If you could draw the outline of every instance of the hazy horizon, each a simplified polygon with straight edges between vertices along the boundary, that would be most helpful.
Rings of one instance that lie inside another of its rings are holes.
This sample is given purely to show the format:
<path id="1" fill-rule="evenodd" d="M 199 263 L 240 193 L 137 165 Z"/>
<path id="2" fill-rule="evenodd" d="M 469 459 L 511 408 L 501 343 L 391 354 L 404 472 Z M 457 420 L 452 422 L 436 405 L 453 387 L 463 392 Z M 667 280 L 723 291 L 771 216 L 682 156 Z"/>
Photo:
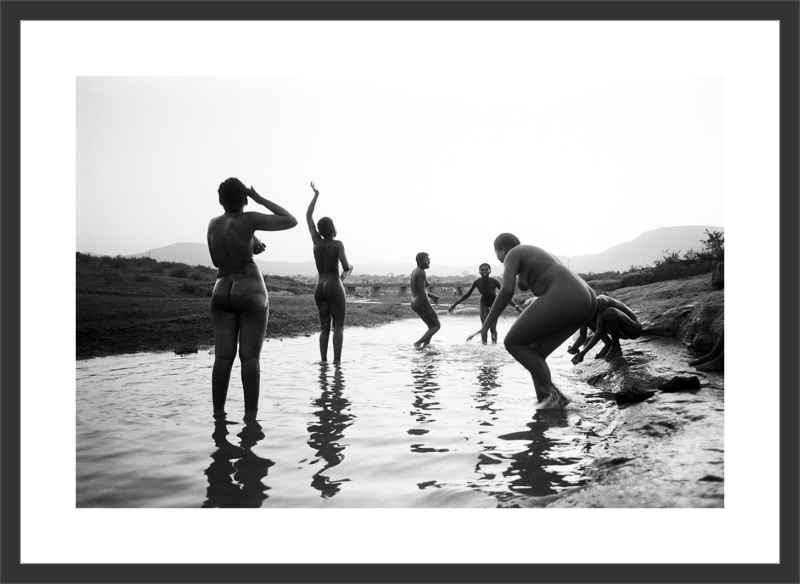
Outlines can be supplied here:
<path id="1" fill-rule="evenodd" d="M 186 241 L 184 242 L 176 242 L 155 248 L 151 248 L 134 252 L 130 254 L 110 254 L 97 251 L 77 250 L 78 252 L 99 255 L 115 256 L 118 255 L 127 256 L 147 253 L 151 251 L 157 250 L 175 245 L 193 244 L 206 246 L 206 243 L 198 241 L 192 242 Z M 313 257 L 309 255 L 307 258 L 294 261 L 275 259 L 266 260 L 260 255 L 254 258 L 259 261 L 271 261 L 293 263 L 314 263 Z M 392 261 L 364 262 L 365 265 L 386 264 L 414 264 L 414 258 Z M 476 262 L 463 260 L 457 263 L 444 265 L 440 262 L 438 263 L 447 268 L 467 268 Z M 628 243 L 632 240 L 618 242 L 603 250 L 589 254 L 573 254 L 570 256 L 575 257 L 599 254 L 612 248 L 624 243 Z M 724 226 L 665 226 L 657 229 L 673 227 L 699 227 L 716 228 L 721 229 L 724 233 Z M 500 265 L 493 253 L 490 253 L 491 258 L 486 261 L 492 265 Z M 701 250 L 702 244 L 699 239 L 697 243 L 694 247 L 695 250 Z M 557 252 L 551 252 L 560 257 L 570 257 Z M 689 250 L 669 250 L 684 253 Z M 477 273 L 477 266 L 475 270 Z"/>

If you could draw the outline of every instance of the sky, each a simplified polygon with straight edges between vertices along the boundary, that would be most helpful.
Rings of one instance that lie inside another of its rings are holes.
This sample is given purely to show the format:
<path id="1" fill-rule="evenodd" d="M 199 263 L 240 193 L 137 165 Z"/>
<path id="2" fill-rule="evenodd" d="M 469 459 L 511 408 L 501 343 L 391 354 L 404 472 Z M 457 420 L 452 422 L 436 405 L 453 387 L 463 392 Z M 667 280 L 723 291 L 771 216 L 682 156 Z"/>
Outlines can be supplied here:
<path id="1" fill-rule="evenodd" d="M 515 233 L 521 241 L 563 256 L 597 253 L 658 227 L 682 225 L 724 226 L 723 182 L 724 78 L 719 76 L 598 73 L 540 72 L 517 55 L 497 70 L 485 65 L 476 75 L 458 67 L 433 73 L 425 68 L 317 74 L 212 77 L 202 76 L 94 76 L 77 78 L 77 251 L 110 255 L 138 253 L 179 242 L 204 242 L 209 219 L 223 212 L 217 201 L 217 187 L 231 175 L 291 212 L 300 222 L 292 231 L 263 234 L 267 249 L 258 259 L 295 262 L 311 261 L 311 241 L 304 221 L 314 182 L 321 193 L 314 217 L 331 216 L 353 264 L 411 262 L 418 251 L 427 251 L 435 263 L 458 267 L 494 261 L 492 242 L 501 231 Z M 245 210 L 268 212 L 251 201 Z"/>

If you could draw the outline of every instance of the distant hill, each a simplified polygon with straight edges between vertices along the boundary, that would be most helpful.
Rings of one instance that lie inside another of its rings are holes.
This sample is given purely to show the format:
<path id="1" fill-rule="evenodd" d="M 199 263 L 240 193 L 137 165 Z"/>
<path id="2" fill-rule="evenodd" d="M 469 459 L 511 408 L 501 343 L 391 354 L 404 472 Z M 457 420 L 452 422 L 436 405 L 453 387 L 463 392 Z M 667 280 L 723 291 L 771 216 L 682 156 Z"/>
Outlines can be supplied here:
<path id="1" fill-rule="evenodd" d="M 124 257 L 150 257 L 158 261 L 168 261 L 213 267 L 207 245 L 198 243 L 178 243 L 130 255 Z M 279 276 L 317 276 L 317 271 L 314 261 L 300 262 L 260 261 L 256 258 L 256 263 L 264 273 Z M 352 276 L 367 275 L 410 274 L 416 265 L 409 263 L 388 263 L 386 264 L 358 264 Z M 437 266 L 431 275 L 443 277 L 460 275 L 465 271 L 471 274 L 475 272 L 474 268 L 456 268 L 444 266 Z"/>
<path id="2" fill-rule="evenodd" d="M 701 250 L 703 246 L 702 241 L 706 239 L 705 230 L 724 232 L 724 228 L 716 226 L 679 226 L 675 227 L 666 227 L 646 232 L 631 241 L 620 244 L 597 254 L 574 256 L 557 256 L 576 273 L 601 273 L 607 271 L 626 271 L 632 266 L 646 266 L 663 257 L 665 251 L 682 255 L 691 249 Z"/>
<path id="3" fill-rule="evenodd" d="M 620 244 L 597 254 L 574 256 L 557 256 L 575 272 L 582 273 L 628 270 L 632 266 L 646 266 L 663 257 L 665 251 L 685 253 L 690 249 L 701 250 L 706 230 L 725 232 L 721 226 L 679 226 L 661 228 L 646 232 L 631 241 Z M 149 256 L 159 261 L 181 262 L 191 265 L 213 266 L 206 243 L 178 243 L 125 257 Z M 316 269 L 313 261 L 299 262 L 261 261 L 255 260 L 264 273 L 279 276 L 316 276 Z M 411 263 L 388 263 L 384 264 L 357 264 L 352 276 L 371 275 L 410 274 L 415 265 Z M 445 277 L 476 274 L 475 266 L 457 267 L 434 265 L 429 272 L 431 276 Z M 492 265 L 493 274 L 502 274 L 502 264 Z"/>

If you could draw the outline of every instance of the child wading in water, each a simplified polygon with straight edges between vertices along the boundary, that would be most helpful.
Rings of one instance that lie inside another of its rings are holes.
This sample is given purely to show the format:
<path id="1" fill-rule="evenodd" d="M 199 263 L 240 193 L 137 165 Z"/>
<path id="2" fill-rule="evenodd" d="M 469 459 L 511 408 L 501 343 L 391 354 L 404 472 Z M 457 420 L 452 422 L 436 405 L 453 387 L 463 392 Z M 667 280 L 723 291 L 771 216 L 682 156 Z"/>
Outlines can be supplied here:
<path id="1" fill-rule="evenodd" d="M 448 311 L 451 315 L 457 305 L 469 298 L 474 290 L 477 289 L 481 295 L 479 304 L 480 312 L 480 320 L 483 325 L 496 297 L 496 291 L 501 288 L 501 284 L 497 279 L 489 277 L 491 272 L 491 268 L 488 263 L 484 263 L 479 266 L 479 273 L 481 277 L 475 280 L 467 292 L 457 300 L 449 307 Z M 496 321 L 490 328 L 492 344 L 496 344 L 497 338 Z M 523 310 L 513 299 L 509 302 L 519 313 Z M 482 330 L 481 334 L 482 344 L 487 344 L 487 332 Z"/>
<path id="2" fill-rule="evenodd" d="M 421 252 L 416 255 L 417 266 L 411 274 L 411 283 L 412 297 L 411 308 L 416 312 L 429 328 L 427 332 L 413 345 L 416 347 L 426 347 L 430 342 L 432 337 L 440 328 L 440 324 L 437 316 L 430 302 L 429 297 L 438 300 L 438 296 L 428 293 L 427 288 L 430 284 L 427 279 L 425 270 L 430 267 L 430 259 L 427 253 Z"/>

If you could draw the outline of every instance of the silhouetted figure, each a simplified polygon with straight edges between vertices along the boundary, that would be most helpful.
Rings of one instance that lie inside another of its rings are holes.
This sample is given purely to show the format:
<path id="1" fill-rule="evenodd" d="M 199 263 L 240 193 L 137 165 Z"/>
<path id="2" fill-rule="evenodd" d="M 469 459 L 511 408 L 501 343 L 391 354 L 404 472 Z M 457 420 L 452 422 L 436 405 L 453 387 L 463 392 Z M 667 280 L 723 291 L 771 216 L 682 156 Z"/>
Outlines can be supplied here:
<path id="1" fill-rule="evenodd" d="M 411 307 L 420 317 L 429 328 L 426 332 L 413 346 L 422 348 L 427 346 L 430 342 L 433 335 L 440 330 L 441 326 L 438 317 L 431 304 L 429 297 L 438 302 L 439 297 L 427 292 L 427 287 L 431 285 L 426 276 L 425 270 L 430 267 L 430 258 L 428 254 L 424 252 L 419 252 L 416 257 L 417 266 L 413 271 L 411 275 L 411 284 L 412 296 Z"/>
<path id="2" fill-rule="evenodd" d="M 509 353 L 530 372 L 541 408 L 562 407 L 570 401 L 553 384 L 546 358 L 571 335 L 588 321 L 596 311 L 597 303 L 594 291 L 579 277 L 562 264 L 557 258 L 544 250 L 530 245 L 521 245 L 518 237 L 504 232 L 496 238 L 494 245 L 496 255 L 505 267 L 501 289 L 481 329 L 468 337 L 467 341 L 479 334 L 489 330 L 512 299 L 516 286 L 523 291 L 530 290 L 537 299 L 525 308 L 505 337 L 504 344 Z"/>
<path id="3" fill-rule="evenodd" d="M 479 307 L 481 324 L 485 322 L 488 313 L 496 298 L 496 291 L 501 288 L 501 284 L 497 279 L 489 277 L 491 270 L 489 263 L 484 263 L 479 266 L 479 273 L 481 277 L 474 281 L 468 291 L 452 304 L 447 311 L 451 314 L 456 306 L 470 297 L 475 288 L 480 292 L 480 298 Z M 490 328 L 492 344 L 496 344 L 497 338 L 496 321 Z M 522 309 L 513 299 L 509 302 L 520 314 Z M 481 333 L 482 344 L 487 344 L 487 334 L 485 331 Z"/>
<path id="4" fill-rule="evenodd" d="M 319 341 L 321 361 L 327 361 L 327 352 L 332 320 L 333 328 L 334 364 L 340 364 L 343 342 L 343 333 L 346 311 L 346 297 L 344 287 L 342 282 L 354 267 L 347 261 L 343 243 L 335 239 L 337 232 L 332 220 L 328 217 L 323 217 L 314 227 L 313 214 L 319 193 L 312 181 L 311 186 L 315 193 L 306 213 L 307 224 L 313 243 L 313 252 L 318 274 L 318 281 L 315 288 L 314 297 L 320 316 L 321 332 Z M 340 262 L 343 269 L 341 277 L 338 270 Z"/>
<path id="5" fill-rule="evenodd" d="M 263 276 L 253 258 L 253 253 L 260 253 L 266 246 L 255 237 L 255 231 L 276 231 L 290 229 L 298 223 L 288 211 L 258 195 L 251 186 L 248 190 L 237 178 L 228 178 L 218 189 L 219 201 L 225 210 L 223 215 L 213 218 L 208 225 L 207 239 L 211 260 L 218 270 L 211 300 L 211 313 L 215 343 L 215 359 L 212 374 L 212 396 L 214 412 L 224 412 L 232 365 L 238 350 L 241 367 L 245 412 L 257 412 L 260 386 L 260 355 L 267 327 L 268 313 L 268 295 Z M 271 211 L 272 215 L 256 212 L 242 212 L 249 198 Z"/>
<path id="6" fill-rule="evenodd" d="M 610 359 L 622 355 L 620 339 L 636 339 L 641 336 L 642 326 L 634 312 L 622 302 L 605 295 L 598 295 L 597 300 L 597 309 L 593 318 L 585 325 L 581 327 L 579 337 L 568 349 L 569 353 L 575 355 L 572 360 L 573 365 L 580 363 L 588 352 L 602 339 L 604 346 L 595 357 Z M 583 349 L 579 350 L 580 346 L 584 344 L 587 336 L 587 327 L 595 333 Z"/>

